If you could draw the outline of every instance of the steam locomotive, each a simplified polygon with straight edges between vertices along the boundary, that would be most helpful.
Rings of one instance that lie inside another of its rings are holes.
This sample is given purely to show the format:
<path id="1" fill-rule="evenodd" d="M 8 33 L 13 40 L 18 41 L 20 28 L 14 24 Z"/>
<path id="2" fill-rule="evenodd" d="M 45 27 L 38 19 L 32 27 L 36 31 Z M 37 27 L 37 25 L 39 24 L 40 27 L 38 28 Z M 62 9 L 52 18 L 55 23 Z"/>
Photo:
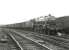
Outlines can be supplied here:
<path id="1" fill-rule="evenodd" d="M 43 33 L 48 35 L 59 35 L 60 37 L 61 35 L 68 34 L 69 33 L 69 16 L 64 16 L 59 18 L 52 18 L 52 19 L 49 19 L 50 18 L 46 19 L 44 18 L 45 19 L 44 21 L 41 20 L 41 21 L 36 21 L 37 20 L 29 21 L 29 22 L 26 22 L 24 24 L 22 24 L 23 28 L 26 28 L 26 30 L 30 30 L 35 32 Z M 53 17 L 49 15 L 50 17 Z M 25 24 L 25 25 L 24 24 Z M 24 25 L 24 26 L 23 25 Z"/>

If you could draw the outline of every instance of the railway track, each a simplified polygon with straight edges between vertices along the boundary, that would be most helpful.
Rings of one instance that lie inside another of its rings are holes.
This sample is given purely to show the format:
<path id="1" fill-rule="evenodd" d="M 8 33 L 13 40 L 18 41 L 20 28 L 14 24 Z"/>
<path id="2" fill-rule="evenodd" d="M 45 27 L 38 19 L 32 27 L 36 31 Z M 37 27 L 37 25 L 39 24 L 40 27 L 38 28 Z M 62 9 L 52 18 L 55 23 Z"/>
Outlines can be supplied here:
<path id="1" fill-rule="evenodd" d="M 0 31 L 0 50 L 20 50 L 20 48 L 12 38 L 7 34 L 1 31 Z M 3 39 L 1 36 L 3 36 L 3 35 L 7 37 L 7 40 L 6 41 L 2 41 L 1 39 Z"/>
<path id="2" fill-rule="evenodd" d="M 28 39 L 24 37 L 14 33 L 10 33 L 10 35 L 14 37 L 19 43 L 19 45 L 20 43 L 23 49 L 24 50 L 49 50 L 49 49 L 42 46 Z"/>
<path id="3" fill-rule="evenodd" d="M 62 38 L 58 37 L 50 36 L 44 36 L 36 35 L 31 33 L 31 38 L 32 37 L 33 39 L 35 36 L 36 39 L 39 38 L 43 40 L 44 40 L 44 42 L 49 42 L 53 44 L 54 45 L 58 46 L 65 49 L 62 50 L 69 50 L 69 40 L 67 39 Z M 23 33 L 23 34 L 28 35 L 30 34 L 30 33 L 24 32 Z M 39 42 L 42 43 L 43 43 L 43 42 Z"/>

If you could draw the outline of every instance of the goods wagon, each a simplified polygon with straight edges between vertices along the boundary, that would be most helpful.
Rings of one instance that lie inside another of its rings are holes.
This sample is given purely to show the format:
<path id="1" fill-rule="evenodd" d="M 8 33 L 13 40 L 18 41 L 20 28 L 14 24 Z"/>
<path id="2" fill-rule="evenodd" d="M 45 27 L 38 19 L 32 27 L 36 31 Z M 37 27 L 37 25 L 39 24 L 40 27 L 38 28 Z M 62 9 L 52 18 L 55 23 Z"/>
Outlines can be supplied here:
<path id="1" fill-rule="evenodd" d="M 25 30 L 31 30 L 32 32 L 33 26 L 33 22 L 29 21 L 27 21 L 21 24 L 22 26 L 21 27 Z"/>

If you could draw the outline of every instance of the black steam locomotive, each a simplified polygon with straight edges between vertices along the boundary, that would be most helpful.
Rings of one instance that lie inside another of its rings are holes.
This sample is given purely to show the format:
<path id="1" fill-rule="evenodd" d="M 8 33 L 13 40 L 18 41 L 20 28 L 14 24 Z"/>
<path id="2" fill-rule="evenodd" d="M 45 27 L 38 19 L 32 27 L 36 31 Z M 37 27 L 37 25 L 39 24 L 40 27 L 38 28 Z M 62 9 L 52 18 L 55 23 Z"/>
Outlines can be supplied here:
<path id="1" fill-rule="evenodd" d="M 36 32 L 43 33 L 49 35 L 59 35 L 60 36 L 64 34 L 68 34 L 69 32 L 69 16 L 63 16 L 65 17 L 55 18 L 54 20 L 50 20 L 52 19 L 45 21 L 47 20 L 43 21 L 39 21 L 31 20 L 27 22 L 21 23 L 23 29 L 24 28 L 26 30 L 28 30 Z"/>

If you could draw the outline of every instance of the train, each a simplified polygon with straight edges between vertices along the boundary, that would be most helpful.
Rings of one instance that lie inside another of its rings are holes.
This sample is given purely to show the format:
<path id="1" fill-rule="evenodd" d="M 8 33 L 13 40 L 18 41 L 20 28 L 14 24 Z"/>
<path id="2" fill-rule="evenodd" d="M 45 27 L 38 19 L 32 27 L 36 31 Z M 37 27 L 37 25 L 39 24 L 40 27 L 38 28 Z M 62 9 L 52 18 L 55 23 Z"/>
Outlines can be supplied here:
<path id="1" fill-rule="evenodd" d="M 57 18 L 53 17 L 55 16 L 48 15 L 50 16 L 39 17 L 41 18 L 34 19 L 21 23 L 14 24 L 10 25 L 2 26 L 5 27 L 12 28 L 21 29 L 25 30 L 30 31 L 41 33 L 48 35 L 57 35 L 62 36 L 60 35 L 68 34 L 69 32 L 69 16 L 64 16 Z"/>

